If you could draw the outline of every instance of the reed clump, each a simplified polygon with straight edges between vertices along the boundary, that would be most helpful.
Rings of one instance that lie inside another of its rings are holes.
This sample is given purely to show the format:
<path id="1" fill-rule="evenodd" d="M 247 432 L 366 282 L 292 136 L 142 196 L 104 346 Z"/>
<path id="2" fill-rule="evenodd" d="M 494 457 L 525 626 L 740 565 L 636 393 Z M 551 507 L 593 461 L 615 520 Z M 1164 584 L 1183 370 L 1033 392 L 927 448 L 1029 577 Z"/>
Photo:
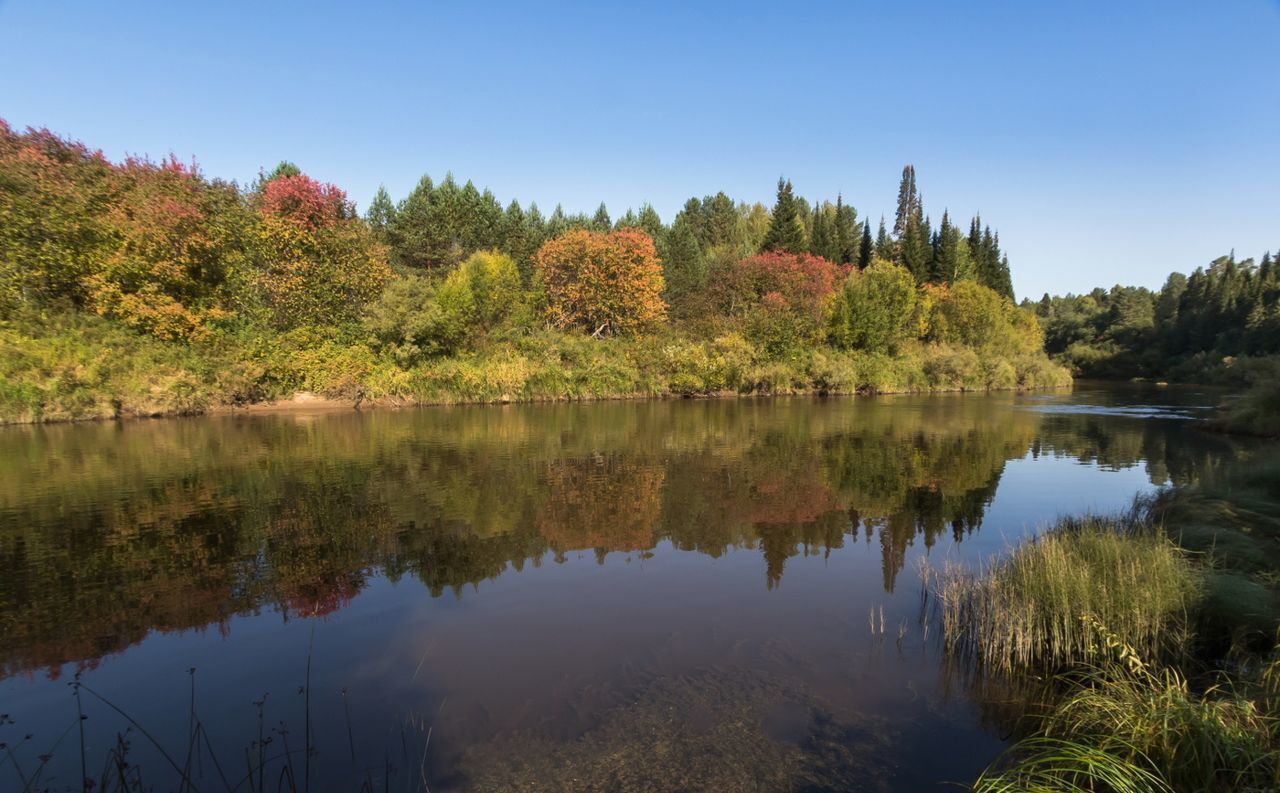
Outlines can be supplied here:
<path id="1" fill-rule="evenodd" d="M 1275 656 L 1259 670 L 1196 689 L 1178 669 L 1150 664 L 1098 622 L 1090 624 L 1110 658 L 1064 677 L 1066 692 L 1049 711 L 1039 717 L 1035 734 L 1017 744 L 973 786 L 975 793 L 1046 790 L 1065 791 L 1259 791 L 1280 789 L 1280 687 L 1280 656 Z"/>
<path id="2" fill-rule="evenodd" d="M 1006 673 L 1032 668 L 1053 670 L 1094 659 L 1097 640 L 1089 621 L 1099 621 L 1146 657 L 1172 657 L 1182 652 L 1186 646 L 1188 618 L 1200 595 L 1200 577 L 1185 556 L 1165 535 L 1147 529 L 1138 518 L 1089 518 L 1066 521 L 978 571 L 955 565 L 925 572 L 941 618 L 946 650 L 991 672 Z"/>

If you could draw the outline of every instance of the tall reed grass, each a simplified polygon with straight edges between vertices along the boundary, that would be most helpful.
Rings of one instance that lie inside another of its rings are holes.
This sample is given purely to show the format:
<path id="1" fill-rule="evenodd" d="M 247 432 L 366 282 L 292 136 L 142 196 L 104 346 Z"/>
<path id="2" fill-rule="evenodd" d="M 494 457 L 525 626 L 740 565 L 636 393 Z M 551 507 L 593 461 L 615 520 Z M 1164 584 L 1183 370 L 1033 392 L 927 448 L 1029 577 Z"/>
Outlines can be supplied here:
<path id="1" fill-rule="evenodd" d="M 978 571 L 952 564 L 939 569 L 925 569 L 927 585 L 940 616 L 945 647 L 952 655 L 999 674 L 1032 668 L 1052 670 L 1095 659 L 1098 639 L 1089 621 L 1106 623 L 1123 641 L 1148 657 L 1177 657 L 1186 647 L 1189 615 L 1200 594 L 1199 576 L 1180 550 L 1162 534 L 1152 531 L 1135 516 L 1122 518 L 1089 518 L 1066 521 Z"/>

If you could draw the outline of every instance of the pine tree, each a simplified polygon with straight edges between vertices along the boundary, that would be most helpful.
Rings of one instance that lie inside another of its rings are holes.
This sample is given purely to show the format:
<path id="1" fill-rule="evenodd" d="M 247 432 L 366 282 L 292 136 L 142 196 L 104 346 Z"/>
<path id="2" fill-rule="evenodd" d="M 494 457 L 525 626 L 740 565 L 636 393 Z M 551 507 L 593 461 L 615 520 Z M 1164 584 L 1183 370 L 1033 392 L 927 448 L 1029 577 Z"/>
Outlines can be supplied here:
<path id="1" fill-rule="evenodd" d="M 762 243 L 762 249 L 768 251 L 785 251 L 799 253 L 806 251 L 804 223 L 800 215 L 799 203 L 795 197 L 790 181 L 780 178 L 778 182 L 777 197 L 769 228 Z"/>
<path id="2" fill-rule="evenodd" d="M 380 185 L 369 205 L 365 218 L 376 238 L 385 243 L 389 242 L 389 231 L 395 220 L 396 210 L 385 187 Z"/>
<path id="3" fill-rule="evenodd" d="M 659 215 L 650 204 L 646 203 L 641 206 L 638 216 L 637 227 L 643 230 L 651 236 L 655 241 L 662 238 L 664 231 L 664 226 Z"/>
<path id="4" fill-rule="evenodd" d="M 425 268 L 432 266 L 435 248 L 431 234 L 433 196 L 435 188 L 429 175 L 424 175 L 397 208 L 388 230 L 388 236 L 395 260 L 404 267 Z"/>
<path id="5" fill-rule="evenodd" d="M 701 207 L 702 221 L 700 232 L 700 239 L 704 252 L 714 247 L 725 246 L 740 246 L 743 238 L 741 215 L 731 198 L 723 192 L 719 192 L 714 196 L 703 198 Z"/>
<path id="6" fill-rule="evenodd" d="M 563 209 L 562 204 L 557 204 L 546 224 L 546 239 L 554 239 L 560 236 L 569 230 L 571 226 L 570 222 Z"/>
<path id="7" fill-rule="evenodd" d="M 605 202 L 601 201 L 591 221 L 593 230 L 598 231 L 609 231 L 612 227 L 612 223 Z"/>
<path id="8" fill-rule="evenodd" d="M 532 277 L 533 265 L 532 258 L 542 241 L 538 232 L 530 221 L 530 216 L 526 214 L 517 201 L 513 199 L 508 206 L 503 217 L 502 240 L 500 249 L 515 261 L 523 280 L 527 284 Z"/>
<path id="9" fill-rule="evenodd" d="M 615 221 L 613 226 L 614 230 L 619 230 L 625 228 L 635 228 L 638 223 L 638 216 L 633 208 L 628 207 L 626 213 Z"/>

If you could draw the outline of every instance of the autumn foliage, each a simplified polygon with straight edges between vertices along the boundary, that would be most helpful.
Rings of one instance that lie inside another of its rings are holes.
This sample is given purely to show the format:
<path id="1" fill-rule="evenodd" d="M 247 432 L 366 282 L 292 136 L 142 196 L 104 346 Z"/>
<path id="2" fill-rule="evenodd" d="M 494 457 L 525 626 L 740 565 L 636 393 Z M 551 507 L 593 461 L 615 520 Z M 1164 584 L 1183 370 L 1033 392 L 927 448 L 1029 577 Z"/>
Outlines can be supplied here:
<path id="1" fill-rule="evenodd" d="M 845 269 L 821 257 L 805 253 L 772 251 L 741 259 L 719 274 L 714 288 L 718 290 L 725 310 L 732 314 L 742 311 L 758 303 L 802 313 L 820 319 L 825 302 L 834 290 Z"/>
<path id="2" fill-rule="evenodd" d="M 349 320 L 380 292 L 391 275 L 385 248 L 375 241 L 340 189 L 300 173 L 285 173 L 267 181 L 255 192 L 244 193 L 233 184 L 205 178 L 196 167 L 171 157 L 159 162 L 134 157 L 114 164 L 97 152 L 43 130 L 17 132 L 0 120 L 0 317 L 25 308 L 81 308 L 165 341 L 198 341 L 209 337 L 217 321 L 239 317 L 249 322 L 264 314 L 278 327 Z"/>
<path id="3" fill-rule="evenodd" d="M 581 327 L 596 335 L 628 333 L 663 320 L 667 309 L 662 297 L 664 285 L 663 271 L 653 239 L 645 232 L 635 229 L 624 229 L 612 232 L 571 231 L 544 244 L 535 255 L 535 267 L 546 288 L 551 322 L 558 327 Z"/>
<path id="4" fill-rule="evenodd" d="M 260 201 L 260 210 L 264 216 L 281 218 L 310 231 L 328 227 L 354 215 L 344 191 L 334 185 L 320 182 L 305 174 L 288 174 L 272 179 L 262 186 Z"/>
<path id="5" fill-rule="evenodd" d="M 257 281 L 274 324 L 282 328 L 353 320 L 365 305 L 378 296 L 392 275 L 385 248 L 373 239 L 366 225 L 350 211 L 344 192 L 333 185 L 321 183 L 303 174 L 279 176 L 262 186 L 256 240 L 259 257 Z"/>

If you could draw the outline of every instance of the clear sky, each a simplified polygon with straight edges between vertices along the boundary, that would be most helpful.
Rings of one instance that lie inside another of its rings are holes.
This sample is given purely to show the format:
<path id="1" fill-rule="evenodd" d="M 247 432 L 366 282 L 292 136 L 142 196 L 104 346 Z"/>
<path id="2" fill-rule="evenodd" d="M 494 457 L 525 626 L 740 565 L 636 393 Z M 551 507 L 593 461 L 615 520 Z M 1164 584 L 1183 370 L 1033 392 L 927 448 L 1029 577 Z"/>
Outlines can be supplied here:
<path id="1" fill-rule="evenodd" d="M 945 206 L 965 221 L 976 209 L 1002 234 L 1019 295 L 1077 291 L 1119 282 L 1158 286 L 1170 270 L 1190 270 L 1233 248 L 1242 257 L 1280 248 L 1280 8 L 1276 0 L 1007 2 L 609 3 L 400 2 L 169 2 L 0 0 L 0 115 L 16 126 L 46 126 L 118 157 L 126 153 L 195 157 L 208 174 L 246 181 L 283 158 L 345 188 L 363 206 L 381 182 L 399 200 L 423 173 L 471 179 L 502 199 L 589 212 L 603 199 L 615 216 L 647 200 L 669 221 L 686 197 L 724 190 L 736 199 L 771 203 L 777 177 L 785 174 L 806 198 L 834 198 L 838 190 L 874 223 L 892 211 L 902 164 L 915 164 L 927 211 L 937 223 Z"/>

